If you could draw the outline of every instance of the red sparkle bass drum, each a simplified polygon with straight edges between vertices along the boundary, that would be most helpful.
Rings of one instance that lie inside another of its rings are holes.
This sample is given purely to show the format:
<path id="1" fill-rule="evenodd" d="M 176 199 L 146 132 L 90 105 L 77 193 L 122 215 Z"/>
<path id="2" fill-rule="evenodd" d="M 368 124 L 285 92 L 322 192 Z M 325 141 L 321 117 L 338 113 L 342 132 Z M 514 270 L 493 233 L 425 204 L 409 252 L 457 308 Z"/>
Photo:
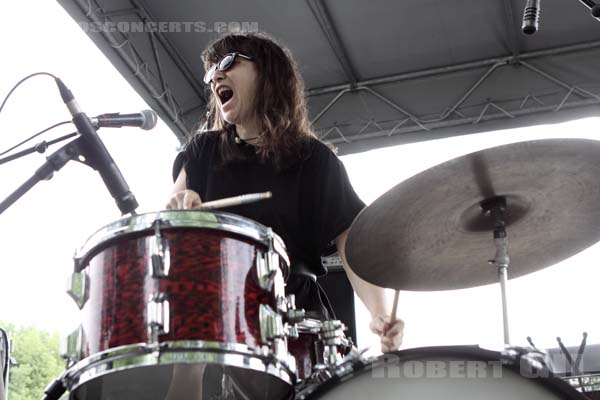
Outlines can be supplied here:
<path id="1" fill-rule="evenodd" d="M 75 271 L 71 279 L 69 292 L 82 311 L 82 325 L 68 338 L 66 355 L 71 363 L 63 379 L 73 400 L 115 399 L 225 398 L 228 390 L 242 391 L 253 398 L 291 398 L 295 382 L 295 361 L 287 351 L 286 323 L 282 317 L 285 313 L 284 279 L 290 264 L 282 240 L 268 228 L 239 216 L 222 212 L 175 210 L 126 217 L 106 226 L 94 234 L 77 253 Z"/>

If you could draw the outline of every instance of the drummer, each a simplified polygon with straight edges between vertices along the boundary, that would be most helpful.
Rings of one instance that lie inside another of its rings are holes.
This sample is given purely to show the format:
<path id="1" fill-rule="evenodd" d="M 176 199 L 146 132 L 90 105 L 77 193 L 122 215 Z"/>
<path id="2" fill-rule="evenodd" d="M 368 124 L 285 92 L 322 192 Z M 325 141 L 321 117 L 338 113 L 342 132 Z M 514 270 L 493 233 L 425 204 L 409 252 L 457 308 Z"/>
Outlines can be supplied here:
<path id="1" fill-rule="evenodd" d="M 291 261 L 291 273 L 286 283 L 286 294 L 296 294 L 296 307 L 306 309 L 309 316 L 321 319 L 333 318 L 329 303 L 316 278 L 326 273 L 320 257 L 332 253 L 337 248 L 347 275 L 355 291 L 368 308 L 372 318 L 370 329 L 380 336 L 382 352 L 397 350 L 402 341 L 404 322 L 400 320 L 390 323 L 390 306 L 383 289 L 360 279 L 348 266 L 344 249 L 349 227 L 356 216 L 365 206 L 353 190 L 343 165 L 331 149 L 316 138 L 308 118 L 303 82 L 288 49 L 264 34 L 238 34 L 223 36 L 208 46 L 201 55 L 206 71 L 204 82 L 210 86 L 209 110 L 204 127 L 190 139 L 185 148 L 176 158 L 173 168 L 175 184 L 167 208 L 186 209 L 198 207 L 204 202 L 245 194 L 272 191 L 273 197 L 269 200 L 228 208 L 227 211 L 249 218 L 273 229 L 285 242 Z"/>

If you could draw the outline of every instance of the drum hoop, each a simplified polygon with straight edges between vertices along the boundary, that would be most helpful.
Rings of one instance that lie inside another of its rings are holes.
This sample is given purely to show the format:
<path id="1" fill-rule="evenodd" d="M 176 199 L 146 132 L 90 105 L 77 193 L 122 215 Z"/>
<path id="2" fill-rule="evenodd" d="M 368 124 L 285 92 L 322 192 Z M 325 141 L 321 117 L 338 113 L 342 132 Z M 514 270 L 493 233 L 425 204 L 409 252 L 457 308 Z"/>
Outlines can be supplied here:
<path id="1" fill-rule="evenodd" d="M 171 341 L 162 343 L 158 346 L 143 343 L 121 346 L 98 353 L 88 357 L 71 366 L 64 375 L 63 380 L 67 388 L 72 391 L 89 381 L 104 375 L 141 367 L 180 364 L 191 364 L 203 362 L 209 362 L 267 373 L 280 379 L 291 386 L 295 384 L 295 373 L 285 362 L 270 355 L 255 351 L 242 344 L 205 341 Z"/>
<path id="2" fill-rule="evenodd" d="M 433 347 L 413 348 L 384 354 L 373 359 L 367 360 L 367 363 L 359 362 L 351 365 L 343 364 L 337 368 L 332 378 L 320 385 L 307 388 L 301 393 L 297 393 L 297 400 L 309 399 L 316 395 L 321 395 L 331 390 L 340 384 L 354 377 L 371 371 L 375 368 L 386 364 L 386 358 L 391 354 L 397 356 L 397 360 L 402 362 L 418 360 L 421 358 L 434 357 L 447 358 L 460 356 L 472 361 L 501 361 L 501 352 L 489 350 L 474 346 L 431 346 Z M 571 400 L 585 400 L 587 399 L 566 382 L 556 377 L 550 371 L 550 377 L 543 377 L 531 378 L 531 380 L 536 381 L 552 392 L 563 396 L 568 395 Z M 502 366 L 520 375 L 519 367 L 513 363 L 503 363 Z"/>
<path id="3" fill-rule="evenodd" d="M 161 220 L 161 229 L 182 228 L 200 228 L 225 232 L 236 234 L 259 243 L 265 247 L 270 248 L 272 243 L 272 249 L 283 259 L 285 264 L 289 268 L 289 260 L 283 240 L 269 228 L 255 221 L 238 215 L 225 212 L 213 212 L 198 210 L 165 210 L 161 211 L 123 217 L 101 228 L 91 235 L 86 241 L 76 252 L 74 258 L 77 271 L 83 269 L 103 244 L 120 238 L 153 231 L 156 220 Z"/>

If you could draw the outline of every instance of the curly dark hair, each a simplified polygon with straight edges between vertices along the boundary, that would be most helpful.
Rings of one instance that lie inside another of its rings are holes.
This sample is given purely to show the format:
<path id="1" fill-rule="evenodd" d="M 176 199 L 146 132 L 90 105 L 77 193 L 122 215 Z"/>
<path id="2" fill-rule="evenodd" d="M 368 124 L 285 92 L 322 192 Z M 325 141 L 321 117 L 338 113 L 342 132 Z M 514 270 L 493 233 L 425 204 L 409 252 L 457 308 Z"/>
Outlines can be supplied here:
<path id="1" fill-rule="evenodd" d="M 309 119 L 304 92 L 304 84 L 289 50 L 271 37 L 263 33 L 232 33 L 219 38 L 207 46 L 201 55 L 206 70 L 230 53 L 238 52 L 251 57 L 256 66 L 258 78 L 256 84 L 257 93 L 253 105 L 259 120 L 260 135 L 255 144 L 256 153 L 262 161 L 271 160 L 277 169 L 281 169 L 294 159 L 302 145 L 310 138 L 315 136 Z M 205 125 L 206 129 L 220 132 L 221 142 L 221 153 L 225 162 L 244 158 L 240 146 L 235 144 L 235 125 L 227 123 L 219 112 L 217 100 L 211 92 L 209 103 L 209 117 Z"/>

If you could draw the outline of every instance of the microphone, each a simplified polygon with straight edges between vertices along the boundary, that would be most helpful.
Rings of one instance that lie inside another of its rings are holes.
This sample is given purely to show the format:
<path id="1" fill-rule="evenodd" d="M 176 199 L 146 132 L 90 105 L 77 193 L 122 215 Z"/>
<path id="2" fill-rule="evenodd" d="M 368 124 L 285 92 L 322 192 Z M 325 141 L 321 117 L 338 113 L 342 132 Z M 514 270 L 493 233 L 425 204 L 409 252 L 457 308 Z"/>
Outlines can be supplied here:
<path id="1" fill-rule="evenodd" d="M 541 0 L 527 0 L 524 10 L 523 19 L 522 30 L 524 34 L 530 35 L 534 34 L 539 28 L 539 23 L 541 7 L 540 6 Z"/>
<path id="2" fill-rule="evenodd" d="M 157 114 L 151 110 L 144 110 L 139 113 L 128 114 L 110 113 L 99 115 L 91 119 L 92 124 L 97 128 L 104 127 L 119 128 L 125 126 L 138 127 L 144 130 L 149 130 L 154 128 L 157 123 Z"/>
<path id="3" fill-rule="evenodd" d="M 129 188 L 119 169 L 101 140 L 97 134 L 96 130 L 89 118 L 80 108 L 71 92 L 60 79 L 56 78 L 56 82 L 59 88 L 61 96 L 73 118 L 72 120 L 80 135 L 78 146 L 87 163 L 99 172 L 101 177 L 120 210 L 122 214 L 131 213 L 133 214 L 138 206 L 137 200 Z"/>

